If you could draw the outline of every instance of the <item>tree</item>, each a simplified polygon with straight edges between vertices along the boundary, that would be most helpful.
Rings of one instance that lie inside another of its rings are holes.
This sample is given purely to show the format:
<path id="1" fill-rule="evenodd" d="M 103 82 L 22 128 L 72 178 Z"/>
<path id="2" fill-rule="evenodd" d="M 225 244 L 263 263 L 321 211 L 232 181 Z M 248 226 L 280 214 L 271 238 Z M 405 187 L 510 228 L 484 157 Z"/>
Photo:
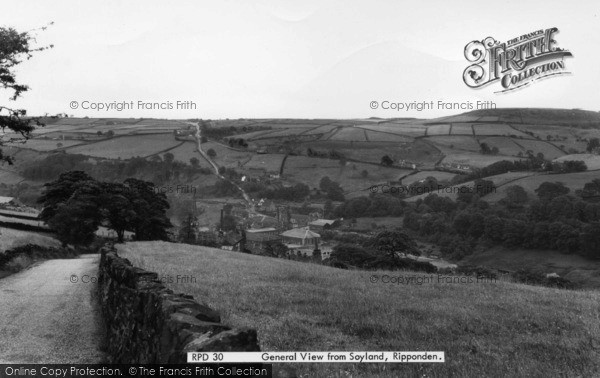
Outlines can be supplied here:
<path id="1" fill-rule="evenodd" d="M 190 163 L 192 167 L 196 169 L 197 168 L 199 167 L 199 159 L 195 157 L 193 157 L 190 159 Z"/>
<path id="2" fill-rule="evenodd" d="M 597 149 L 600 148 L 600 139 L 595 137 L 589 140 L 586 149 L 586 151 L 591 153 L 592 152 Z"/>
<path id="3" fill-rule="evenodd" d="M 587 225 L 583 228 L 581 238 L 581 247 L 583 252 L 587 257 L 595 259 L 600 259 L 600 223 L 596 222 Z"/>
<path id="4" fill-rule="evenodd" d="M 135 233 L 136 240 L 169 240 L 168 229 L 172 227 L 170 220 L 166 215 L 166 211 L 169 207 L 169 204 L 164 193 L 157 191 L 153 183 L 132 178 L 128 178 L 124 183 L 131 194 L 130 199 L 131 207 L 135 214 L 132 220 L 131 227 Z"/>
<path id="5" fill-rule="evenodd" d="M 480 146 L 480 153 L 483 154 L 490 154 L 491 152 L 491 150 L 488 144 L 486 143 L 481 143 Z"/>
<path id="6" fill-rule="evenodd" d="M 45 189 L 41 196 L 37 202 L 43 204 L 44 208 L 40 214 L 40 218 L 47 223 L 50 219 L 56 215 L 59 205 L 66 202 L 76 191 L 80 187 L 87 181 L 93 181 L 93 178 L 83 171 L 71 171 L 60 174 L 58 179 L 52 182 L 44 184 Z"/>
<path id="7" fill-rule="evenodd" d="M 505 201 L 508 205 L 513 206 L 519 206 L 524 204 L 528 201 L 528 197 L 527 193 L 523 187 L 518 185 L 512 185 L 506 189 L 506 194 Z"/>
<path id="8" fill-rule="evenodd" d="M 578 191 L 577 194 L 583 199 L 590 202 L 596 202 L 600 201 L 600 179 L 595 179 L 585 184 L 582 190 Z"/>
<path id="9" fill-rule="evenodd" d="M 481 197 L 487 195 L 487 194 L 495 192 L 496 190 L 494 183 L 490 180 L 485 180 L 479 179 L 474 181 L 474 189 L 476 194 L 477 194 Z"/>
<path id="10" fill-rule="evenodd" d="M 369 247 L 379 252 L 388 260 L 389 260 L 393 268 L 399 257 L 397 253 L 404 253 L 418 256 L 420 253 L 414 240 L 406 234 L 398 230 L 387 230 L 379 233 L 368 240 L 365 244 L 366 247 Z"/>
<path id="11" fill-rule="evenodd" d="M 285 245 L 280 241 L 270 241 L 272 242 L 267 242 L 264 252 L 265 255 L 273 257 L 282 258 L 287 257 L 288 253 L 288 247 Z"/>
<path id="12" fill-rule="evenodd" d="M 128 187 L 121 183 L 102 183 L 102 214 L 104 219 L 106 219 L 108 228 L 116 231 L 118 242 L 121 243 L 124 241 L 124 234 L 126 230 L 133 230 L 132 226 L 136 216 L 137 215 L 133 207 L 134 194 L 129 192 Z"/>
<path id="13" fill-rule="evenodd" d="M 327 176 L 323 176 L 325 177 L 322 177 L 319 183 L 319 187 L 322 191 L 327 192 L 329 189 L 332 183 L 332 180 Z"/>
<path id="14" fill-rule="evenodd" d="M 68 172 L 61 175 L 58 180 L 45 185 L 45 191 L 38 201 L 44 204 L 44 208 L 39 217 L 46 222 L 50 228 L 56 232 L 58 238 L 65 247 L 67 244 L 84 245 L 91 243 L 95 236 L 95 232 L 101 223 L 100 200 L 101 187 L 89 176 L 83 172 Z"/>
<path id="15" fill-rule="evenodd" d="M 174 161 L 174 155 L 172 153 L 168 152 L 164 154 L 163 157 L 164 162 L 165 162 L 169 165 L 171 165 Z"/>
<path id="16" fill-rule="evenodd" d="M 110 130 L 106 132 L 106 135 L 110 138 L 112 138 L 115 134 L 113 130 Z"/>
<path id="17" fill-rule="evenodd" d="M 543 182 L 535 191 L 535 192 L 540 200 L 544 201 L 548 201 L 558 196 L 565 195 L 569 193 L 570 189 L 566 187 L 562 182 Z"/>
<path id="18" fill-rule="evenodd" d="M 337 266 L 348 267 L 346 266 L 362 267 L 366 265 L 375 258 L 374 254 L 366 249 L 355 244 L 347 244 L 343 243 L 337 245 L 334 247 L 330 256 L 331 264 Z"/>
<path id="19" fill-rule="evenodd" d="M 87 244 L 93 240 L 94 234 L 101 222 L 105 222 L 108 227 L 117 233 L 118 239 L 122 243 L 125 230 L 134 231 L 136 240 L 169 240 L 167 229 L 173 227 L 165 213 L 169 206 L 164 193 L 159 193 L 155 188 L 153 183 L 130 178 L 122 184 L 98 182 L 82 171 L 70 171 L 60 175 L 58 179 L 45 185 L 45 191 L 38 200 L 44 207 L 40 216 L 58 235 L 63 244 L 67 243 L 76 244 Z"/>
<path id="20" fill-rule="evenodd" d="M 456 200 L 459 202 L 467 203 L 467 204 L 472 202 L 475 195 L 473 189 L 467 186 L 460 186 L 457 191 L 457 195 Z"/>
<path id="21" fill-rule="evenodd" d="M 8 99 L 15 100 L 23 93 L 31 89 L 26 85 L 18 83 L 14 69 L 18 65 L 22 62 L 31 58 L 34 52 L 42 51 L 53 47 L 52 45 L 41 47 L 34 47 L 30 44 L 35 41 L 35 36 L 29 32 L 18 32 L 12 28 L 0 27 L 0 87 L 12 91 L 12 96 Z M 27 140 L 36 126 L 44 126 L 40 119 L 35 117 L 28 117 L 26 109 L 13 109 L 0 104 L 0 130 L 4 132 L 7 128 L 11 131 L 19 134 Z M 13 163 L 13 158 L 4 154 L 0 148 L 0 162 Z M 0 139 L 0 146 L 3 144 Z M 47 29 L 43 26 L 42 30 Z"/>
<path id="22" fill-rule="evenodd" d="M 215 150 L 211 148 L 212 149 L 208 149 L 207 154 L 210 158 L 212 158 L 216 157 L 217 154 Z"/>
<path id="23" fill-rule="evenodd" d="M 384 155 L 381 159 L 381 165 L 387 166 L 391 166 L 393 164 L 393 160 L 387 155 Z"/>
<path id="24" fill-rule="evenodd" d="M 361 170 L 361 177 L 363 178 L 367 178 L 369 174 L 367 170 L 363 170 L 362 172 Z"/>

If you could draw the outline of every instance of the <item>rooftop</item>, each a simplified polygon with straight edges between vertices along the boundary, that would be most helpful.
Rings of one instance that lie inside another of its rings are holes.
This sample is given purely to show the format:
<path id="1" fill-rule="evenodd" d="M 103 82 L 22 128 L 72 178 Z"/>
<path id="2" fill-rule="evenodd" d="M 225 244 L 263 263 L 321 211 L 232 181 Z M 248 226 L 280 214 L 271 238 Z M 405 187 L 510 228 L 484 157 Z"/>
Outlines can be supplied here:
<path id="1" fill-rule="evenodd" d="M 285 237 L 304 239 L 307 238 L 320 238 L 320 235 L 312 231 L 311 231 L 307 228 L 296 228 L 289 230 L 282 233 L 281 235 Z"/>
<path id="2" fill-rule="evenodd" d="M 256 233 L 271 232 L 275 232 L 276 230 L 275 228 L 269 227 L 269 228 L 251 229 L 246 230 L 247 233 Z"/>
<path id="3" fill-rule="evenodd" d="M 336 221 L 334 220 L 322 219 L 318 219 L 309 223 L 311 224 L 309 225 L 320 226 L 330 225 L 332 224 Z"/>

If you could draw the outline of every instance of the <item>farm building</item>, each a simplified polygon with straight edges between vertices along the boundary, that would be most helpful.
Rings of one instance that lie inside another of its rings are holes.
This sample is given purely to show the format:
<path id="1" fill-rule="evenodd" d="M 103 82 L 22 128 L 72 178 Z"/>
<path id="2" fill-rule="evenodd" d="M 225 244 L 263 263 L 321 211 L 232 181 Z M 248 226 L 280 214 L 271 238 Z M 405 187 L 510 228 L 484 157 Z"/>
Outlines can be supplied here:
<path id="1" fill-rule="evenodd" d="M 318 219 L 309 223 L 309 229 L 312 230 L 317 231 L 321 231 L 328 228 L 332 226 L 335 221 L 335 220 L 322 219 Z"/>
<path id="2" fill-rule="evenodd" d="M 282 242 L 290 248 L 293 246 L 296 247 L 301 247 L 308 246 L 312 248 L 319 245 L 320 239 L 320 235 L 314 232 L 309 230 L 308 227 L 302 227 L 300 228 L 294 228 L 284 232 L 281 234 Z"/>
<path id="3" fill-rule="evenodd" d="M 272 227 L 267 228 L 253 229 L 249 229 L 245 231 L 246 236 L 246 240 L 245 247 L 253 253 L 263 253 L 268 243 L 271 242 L 279 241 L 281 238 L 276 229 Z"/>

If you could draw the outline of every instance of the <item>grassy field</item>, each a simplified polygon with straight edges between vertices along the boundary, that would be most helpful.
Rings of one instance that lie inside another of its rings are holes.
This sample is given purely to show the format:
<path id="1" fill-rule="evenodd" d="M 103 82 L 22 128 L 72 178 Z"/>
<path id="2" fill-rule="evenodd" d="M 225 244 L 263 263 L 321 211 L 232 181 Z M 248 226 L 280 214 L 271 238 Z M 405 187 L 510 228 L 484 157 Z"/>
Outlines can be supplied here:
<path id="1" fill-rule="evenodd" d="M 545 274 L 550 273 L 556 273 L 563 277 L 588 289 L 600 289 L 600 261 L 589 260 L 577 255 L 570 255 L 551 250 L 508 249 L 500 246 L 496 246 L 483 252 L 477 252 L 465 258 L 461 263 L 467 265 L 485 266 L 512 271 L 523 269 L 538 271 Z"/>
<path id="2" fill-rule="evenodd" d="M 369 188 L 373 184 L 395 180 L 409 172 L 377 165 L 349 162 L 342 167 L 337 160 L 315 158 L 300 156 L 289 156 L 285 163 L 284 174 L 285 178 L 290 181 L 296 183 L 305 183 L 311 188 L 318 188 L 322 177 L 327 176 L 332 180 L 338 182 L 346 193 Z M 367 177 L 363 177 L 361 172 L 367 170 Z"/>
<path id="3" fill-rule="evenodd" d="M 213 159 L 219 167 L 224 166 L 224 167 L 237 168 L 239 164 L 243 164 L 256 154 L 251 152 L 239 151 L 234 150 L 227 147 L 221 144 L 210 141 L 212 142 L 203 143 L 201 148 L 205 151 L 212 149 L 216 152 L 216 156 Z M 198 155 L 197 157 L 199 158 L 202 156 Z"/>
<path id="4" fill-rule="evenodd" d="M 461 135 L 449 135 L 443 136 L 430 136 L 422 139 L 424 139 L 431 142 L 439 146 L 457 149 L 458 150 L 466 150 L 476 152 L 480 151 L 481 147 L 477 140 L 473 136 Z"/>
<path id="5" fill-rule="evenodd" d="M 155 242 L 138 242 L 119 246 L 119 253 L 137 266 L 156 272 L 161 276 L 189 275 L 195 278 L 194 283 L 168 284 L 173 290 L 190 294 L 221 312 L 224 323 L 234 327 L 247 326 L 257 329 L 261 349 L 265 351 L 378 351 L 446 351 L 445 364 L 274 364 L 277 377 L 284 373 L 307 377 L 390 377 L 409 376 L 432 377 L 479 377 L 486 376 L 537 377 L 560 376 L 597 376 L 600 372 L 600 334 L 599 309 L 600 293 L 591 291 L 577 292 L 500 282 L 463 284 L 437 283 L 411 284 L 370 283 L 370 276 L 424 276 L 416 273 L 347 271 L 322 266 L 193 246 Z"/>
<path id="6" fill-rule="evenodd" d="M 439 181 L 450 180 L 457 175 L 454 173 L 439 171 L 422 171 L 412 175 L 411 175 L 403 179 L 402 182 L 405 185 L 409 185 L 414 182 L 424 179 L 428 177 L 435 177 Z"/>
<path id="7" fill-rule="evenodd" d="M 365 132 L 369 141 L 378 142 L 402 143 L 412 142 L 412 138 L 406 136 L 394 134 L 387 132 L 379 132 L 370 130 Z"/>
<path id="8" fill-rule="evenodd" d="M 548 175 L 535 176 L 535 174 L 531 172 L 521 171 L 511 172 L 484 178 L 493 182 L 496 187 L 496 191 L 483 197 L 484 200 L 492 202 L 498 201 L 506 196 L 506 188 L 512 185 L 516 185 L 524 179 L 542 177 L 540 183 L 547 180 L 543 180 L 544 177 L 548 178 Z M 458 192 L 458 188 L 464 186 L 471 188 L 474 188 L 474 181 L 470 181 L 448 188 L 444 188 L 439 191 L 435 191 L 434 193 L 441 197 L 447 197 L 456 200 Z M 425 193 L 416 196 L 410 197 L 406 200 L 409 202 L 413 202 L 420 198 L 425 198 L 431 193 Z"/>
<path id="9" fill-rule="evenodd" d="M 521 136 L 525 138 L 530 138 L 532 137 L 520 131 L 513 128 L 506 124 L 474 124 L 473 128 L 477 136 L 510 136 L 512 135 L 517 136 Z"/>
<path id="10" fill-rule="evenodd" d="M 543 125 L 521 124 L 517 124 L 513 127 L 523 132 L 530 132 L 534 134 L 534 137 L 538 138 L 542 140 L 547 140 L 548 137 L 555 139 L 560 139 L 565 138 L 570 139 L 574 138 L 573 133 L 572 135 L 571 130 L 577 130 L 569 127 L 559 126 Z"/>
<path id="11" fill-rule="evenodd" d="M 588 170 L 600 170 L 600 155 L 588 154 L 574 154 L 570 155 L 565 155 L 554 160 L 558 162 L 577 160 L 584 161 L 587 166 Z"/>
<path id="12" fill-rule="evenodd" d="M 452 125 L 451 134 L 454 135 L 467 135 L 474 136 L 473 131 L 471 124 L 454 124 Z"/>
<path id="13" fill-rule="evenodd" d="M 450 125 L 446 124 L 442 124 L 444 125 L 437 125 L 429 126 L 427 129 L 427 135 L 429 136 L 442 135 L 449 135 L 450 133 Z"/>
<path id="14" fill-rule="evenodd" d="M 430 144 L 420 140 L 416 140 L 412 143 L 401 143 L 395 144 L 383 142 L 337 142 L 327 141 L 310 143 L 316 150 L 335 150 L 341 153 L 348 158 L 361 161 L 379 164 L 383 156 L 387 155 L 395 161 L 406 160 L 414 162 L 420 167 L 425 167 L 433 166 L 440 156 L 440 151 Z"/>
<path id="15" fill-rule="evenodd" d="M 359 128 L 347 127 L 341 129 L 330 138 L 330 140 L 341 141 L 348 141 L 363 142 L 367 141 L 365 137 L 365 130 Z"/>
<path id="16" fill-rule="evenodd" d="M 303 132 L 315 127 L 316 126 L 309 126 L 305 128 L 293 127 L 295 126 L 291 125 L 287 127 L 289 128 L 284 128 L 276 130 L 273 130 L 267 134 L 253 138 L 254 139 L 276 138 L 283 137 L 295 136 L 300 134 Z"/>
<path id="17" fill-rule="evenodd" d="M 513 156 L 517 156 L 519 152 L 524 153 L 526 152 L 510 138 L 504 137 L 487 137 L 479 140 L 480 143 L 485 143 L 491 148 L 495 147 L 498 148 L 500 154 L 505 155 Z"/>
<path id="18" fill-rule="evenodd" d="M 42 233 L 38 233 L 29 231 L 23 231 L 0 227 L 0 252 L 19 246 L 29 244 L 34 244 L 46 247 L 60 247 L 61 243 L 56 239 Z"/>
<path id="19" fill-rule="evenodd" d="M 554 159 L 561 156 L 566 155 L 561 150 L 552 144 L 547 142 L 532 140 L 518 139 L 514 141 L 523 147 L 526 151 L 529 150 L 533 151 L 534 155 L 541 153 L 544 155 L 545 159 Z M 553 143 L 559 144 L 557 141 Z"/>
<path id="20" fill-rule="evenodd" d="M 147 135 L 142 138 L 138 136 L 124 137 L 119 137 L 96 143 L 70 148 L 67 151 L 72 154 L 82 154 L 90 156 L 114 159 L 128 159 L 136 156 L 145 157 L 176 146 L 181 143 L 174 139 L 173 134 L 160 134 L 156 135 Z"/>
<path id="21" fill-rule="evenodd" d="M 256 169 L 263 170 L 266 172 L 279 172 L 281 165 L 283 159 L 285 155 L 283 154 L 256 154 L 251 156 L 243 166 L 243 170 Z"/>
<path id="22" fill-rule="evenodd" d="M 8 185 L 16 184 L 24 180 L 25 179 L 18 174 L 12 171 L 10 171 L 0 170 L 0 183 L 2 183 Z"/>
<path id="23" fill-rule="evenodd" d="M 480 116 L 472 115 L 468 113 L 464 114 L 438 118 L 436 119 L 428 120 L 428 123 L 468 123 L 475 122 L 479 120 Z"/>
<path id="24" fill-rule="evenodd" d="M 495 193 L 491 193 L 485 197 L 486 200 L 491 201 L 496 201 L 506 196 L 506 189 L 512 185 L 518 185 L 523 187 L 529 194 L 533 196 L 535 195 L 534 191 L 544 182 L 562 182 L 571 190 L 570 194 L 574 194 L 574 191 L 578 189 L 582 189 L 585 184 L 599 177 L 599 173 L 594 171 L 586 171 L 586 172 L 562 174 L 533 175 L 516 180 L 505 186 L 499 187 Z M 502 175 L 497 175 L 487 179 L 493 179 Z"/>
<path id="25" fill-rule="evenodd" d="M 425 135 L 425 131 L 427 127 L 421 124 L 409 124 L 390 122 L 386 122 L 373 125 L 359 125 L 360 128 L 383 132 L 409 136 L 421 136 Z"/>
<path id="26" fill-rule="evenodd" d="M 271 133 L 272 133 L 278 130 L 261 130 L 259 131 L 255 131 L 247 133 L 235 135 L 236 138 L 241 138 L 249 140 L 262 139 L 260 138 L 264 136 L 266 137 Z"/>
<path id="27" fill-rule="evenodd" d="M 499 161 L 506 160 L 520 160 L 515 157 L 511 157 L 500 155 L 484 155 L 475 152 L 471 153 L 467 152 L 459 152 L 445 157 L 443 160 L 444 163 L 452 163 L 467 164 L 473 167 L 480 168 L 484 167 Z"/>
<path id="28" fill-rule="evenodd" d="M 66 140 L 34 139 L 29 139 L 26 143 L 22 144 L 11 144 L 15 147 L 30 149 L 38 151 L 51 151 L 64 148 L 71 147 L 79 145 L 83 143 L 83 141 Z"/>
<path id="29" fill-rule="evenodd" d="M 327 134 L 331 132 L 337 128 L 339 126 L 335 125 L 324 125 L 316 128 L 309 129 L 302 133 L 305 135 L 322 134 Z"/>
<path id="30" fill-rule="evenodd" d="M 183 162 L 189 165 L 189 160 L 195 156 L 199 161 L 199 165 L 203 167 L 210 167 L 210 165 L 200 154 L 197 150 L 197 143 L 189 141 L 169 151 L 169 153 L 173 154 L 175 160 Z"/>

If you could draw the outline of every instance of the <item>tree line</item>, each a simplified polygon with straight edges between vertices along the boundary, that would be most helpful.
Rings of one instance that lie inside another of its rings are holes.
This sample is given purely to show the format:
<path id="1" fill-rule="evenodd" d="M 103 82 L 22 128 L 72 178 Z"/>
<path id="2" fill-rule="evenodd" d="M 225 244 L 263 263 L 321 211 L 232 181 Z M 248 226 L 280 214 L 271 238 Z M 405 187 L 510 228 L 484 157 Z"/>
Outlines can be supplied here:
<path id="1" fill-rule="evenodd" d="M 101 177 L 111 181 L 118 180 L 123 180 L 129 177 L 147 177 L 158 185 L 164 184 L 170 180 L 191 180 L 198 175 L 209 175 L 213 172 L 207 167 L 200 167 L 198 158 L 192 157 L 188 164 L 174 159 L 174 155 L 166 152 L 163 156 L 155 155 L 147 159 L 142 157 L 134 157 L 128 160 L 98 160 L 94 162 L 87 156 L 78 154 L 54 153 L 25 167 L 21 172 L 24 177 L 30 180 L 39 181 L 56 179 L 61 173 L 74 170 L 83 171 L 95 177 Z"/>
<path id="2" fill-rule="evenodd" d="M 97 181 L 83 171 L 70 171 L 60 175 L 58 179 L 44 185 L 44 191 L 38 202 L 44 206 L 40 217 L 57 234 L 57 238 L 65 245 L 69 244 L 78 245 L 88 245 L 95 239 L 95 233 L 101 225 L 115 231 L 119 242 L 123 242 L 125 231 L 133 231 L 135 240 L 169 240 L 168 230 L 173 226 L 166 214 L 169 205 L 164 193 L 157 190 L 153 183 L 128 177 L 123 183 L 117 183 Z"/>
<path id="3" fill-rule="evenodd" d="M 505 198 L 494 204 L 490 204 L 482 199 L 484 193 L 476 190 L 459 193 L 456 200 L 432 194 L 413 203 L 404 202 L 401 197 L 381 194 L 354 198 L 335 208 L 335 216 L 348 218 L 361 217 L 402 216 L 404 228 L 421 239 L 440 245 L 442 253 L 457 260 L 470 254 L 479 246 L 501 245 L 509 248 L 544 249 L 556 250 L 565 253 L 576 254 L 595 259 L 600 258 L 600 179 L 595 179 L 573 193 L 564 184 L 557 182 L 544 182 L 535 190 L 536 198 L 531 198 L 523 188 L 517 185 L 507 188 Z M 485 179 L 479 190 L 486 191 Z"/>

